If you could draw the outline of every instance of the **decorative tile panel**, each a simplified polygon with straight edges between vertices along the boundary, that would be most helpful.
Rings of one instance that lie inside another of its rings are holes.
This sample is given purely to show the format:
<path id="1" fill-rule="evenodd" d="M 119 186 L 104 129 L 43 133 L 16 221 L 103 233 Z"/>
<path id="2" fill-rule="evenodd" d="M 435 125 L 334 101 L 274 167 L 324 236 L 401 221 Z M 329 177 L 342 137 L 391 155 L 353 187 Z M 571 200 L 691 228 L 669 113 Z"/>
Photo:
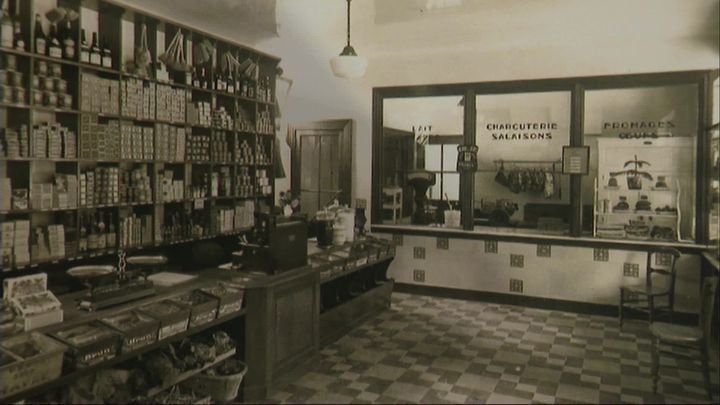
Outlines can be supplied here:
<path id="1" fill-rule="evenodd" d="M 605 262 L 609 261 L 609 249 L 603 248 L 594 248 L 593 255 L 593 260 L 596 261 L 600 261 Z"/>
<path id="2" fill-rule="evenodd" d="M 423 247 L 414 247 L 413 252 L 413 257 L 416 259 L 424 260 L 425 258 L 425 248 Z"/>
<path id="3" fill-rule="evenodd" d="M 446 250 L 450 249 L 449 248 L 449 239 L 444 237 L 438 237 L 436 243 L 436 245 L 437 249 Z"/>
<path id="4" fill-rule="evenodd" d="M 497 254 L 498 252 L 498 242 L 495 240 L 485 240 L 484 242 L 485 250 L 484 248 L 485 253 L 493 253 Z"/>
<path id="5" fill-rule="evenodd" d="M 551 257 L 551 245 L 547 244 L 538 244 L 537 247 L 537 256 L 540 257 Z"/>
<path id="6" fill-rule="evenodd" d="M 510 267 L 524 268 L 524 255 L 515 254 L 511 254 L 510 257 Z"/>

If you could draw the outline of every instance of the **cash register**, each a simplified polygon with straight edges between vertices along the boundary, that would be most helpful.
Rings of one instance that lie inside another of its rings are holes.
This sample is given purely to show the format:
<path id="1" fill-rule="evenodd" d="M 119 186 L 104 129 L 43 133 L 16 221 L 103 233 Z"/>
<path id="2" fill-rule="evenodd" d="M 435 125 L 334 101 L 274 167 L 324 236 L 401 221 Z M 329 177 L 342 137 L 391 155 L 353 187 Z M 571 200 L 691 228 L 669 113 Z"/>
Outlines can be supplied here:
<path id="1" fill-rule="evenodd" d="M 253 243 L 245 241 L 240 244 L 241 250 L 233 253 L 233 265 L 243 271 L 270 274 L 275 274 L 294 269 L 307 265 L 307 226 L 305 222 L 298 220 L 279 220 L 273 216 L 267 215 L 256 221 L 259 230 Z"/>

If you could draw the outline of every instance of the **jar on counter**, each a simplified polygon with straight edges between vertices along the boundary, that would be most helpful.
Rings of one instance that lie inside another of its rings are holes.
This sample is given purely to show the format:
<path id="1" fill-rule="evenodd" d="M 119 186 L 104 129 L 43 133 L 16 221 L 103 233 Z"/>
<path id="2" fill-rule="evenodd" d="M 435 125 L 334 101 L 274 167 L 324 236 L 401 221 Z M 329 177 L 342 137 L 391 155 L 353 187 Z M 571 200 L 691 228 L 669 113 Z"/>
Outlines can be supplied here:
<path id="1" fill-rule="evenodd" d="M 57 106 L 58 99 L 57 94 L 49 91 L 45 91 L 44 93 L 43 91 L 43 105 L 51 107 Z"/>
<path id="2" fill-rule="evenodd" d="M 36 61 L 35 66 L 35 74 L 40 76 L 44 76 L 48 74 L 48 66 L 47 62 L 43 61 Z"/>

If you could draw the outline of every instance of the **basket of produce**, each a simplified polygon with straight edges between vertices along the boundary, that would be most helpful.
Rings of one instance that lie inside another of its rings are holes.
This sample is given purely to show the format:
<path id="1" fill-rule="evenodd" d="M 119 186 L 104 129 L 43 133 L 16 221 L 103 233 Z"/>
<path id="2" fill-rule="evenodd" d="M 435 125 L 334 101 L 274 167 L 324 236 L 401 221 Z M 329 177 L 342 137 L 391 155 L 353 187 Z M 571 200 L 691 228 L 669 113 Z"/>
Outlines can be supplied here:
<path id="1" fill-rule="evenodd" d="M 139 348 L 153 343 L 157 340 L 160 322 L 146 315 L 133 311 L 127 311 L 101 319 L 103 323 L 122 334 L 123 338 L 122 342 L 121 351 L 123 353 L 131 352 Z"/>
<path id="2" fill-rule="evenodd" d="M 217 317 L 219 318 L 228 314 L 239 311 L 241 310 L 244 293 L 244 290 L 224 286 L 220 284 L 214 286 L 202 288 L 201 291 L 209 296 L 219 299 Z"/>
<path id="3" fill-rule="evenodd" d="M 75 368 L 81 368 L 93 365 L 112 358 L 116 356 L 121 337 L 118 333 L 100 323 L 93 322 L 74 326 L 55 332 L 52 336 L 69 346 L 69 350 L 66 353 L 66 359 L 68 363 Z"/>
<path id="4" fill-rule="evenodd" d="M 219 302 L 217 298 L 209 296 L 198 291 L 192 291 L 170 299 L 174 302 L 190 310 L 189 327 L 193 327 L 205 324 L 213 321 L 217 316 Z"/>
<path id="5" fill-rule="evenodd" d="M 63 354 L 68 348 L 58 342 L 39 333 L 34 332 L 29 334 L 18 335 L 10 338 L 4 338 L 0 345 L 0 395 L 0 399 L 16 393 L 40 385 L 57 378 L 61 375 L 63 362 Z"/>
<path id="6" fill-rule="evenodd" d="M 246 364 L 234 358 L 231 358 L 224 361 L 217 366 L 197 375 L 186 381 L 183 385 L 191 390 L 197 395 L 209 395 L 214 401 L 231 401 L 237 397 L 239 387 L 247 370 Z"/>
<path id="7" fill-rule="evenodd" d="M 158 341 L 166 338 L 183 332 L 187 330 L 190 310 L 180 305 L 169 300 L 164 300 L 140 307 L 138 311 L 155 319 L 160 322 L 160 327 L 158 335 Z"/>

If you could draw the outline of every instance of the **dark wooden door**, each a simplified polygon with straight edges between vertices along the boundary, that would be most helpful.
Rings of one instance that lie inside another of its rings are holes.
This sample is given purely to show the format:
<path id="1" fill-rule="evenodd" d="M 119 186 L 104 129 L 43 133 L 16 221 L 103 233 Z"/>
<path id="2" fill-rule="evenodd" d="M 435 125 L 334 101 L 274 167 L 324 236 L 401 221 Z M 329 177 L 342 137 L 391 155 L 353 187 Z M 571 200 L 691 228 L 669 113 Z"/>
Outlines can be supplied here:
<path id="1" fill-rule="evenodd" d="M 306 213 L 311 217 L 319 210 L 337 197 L 341 204 L 351 204 L 352 148 L 352 120 L 331 120 L 314 122 L 290 127 L 292 137 L 291 174 L 291 188 L 294 195 L 300 195 L 301 201 L 301 212 Z"/>

